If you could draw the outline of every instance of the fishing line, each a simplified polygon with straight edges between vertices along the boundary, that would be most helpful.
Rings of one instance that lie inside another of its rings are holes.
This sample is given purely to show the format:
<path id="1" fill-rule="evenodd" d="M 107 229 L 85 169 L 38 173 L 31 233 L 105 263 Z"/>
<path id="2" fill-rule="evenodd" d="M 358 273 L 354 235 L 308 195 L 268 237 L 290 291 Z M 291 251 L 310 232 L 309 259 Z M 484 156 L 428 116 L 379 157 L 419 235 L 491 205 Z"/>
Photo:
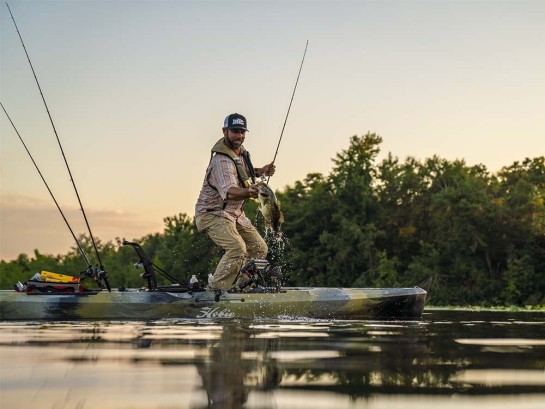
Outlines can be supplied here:
<path id="1" fill-rule="evenodd" d="M 308 46 L 308 40 L 307 40 L 303 56 L 299 70 L 294 88 L 289 105 L 283 126 L 281 132 L 281 133 L 277 147 L 275 153 L 272 163 L 274 163 L 276 159 L 285 128 L 291 108 L 294 97 L 297 87 L 301 72 L 306 54 Z M 269 180 L 271 176 L 270 175 L 267 179 L 267 184 Z"/>
<path id="2" fill-rule="evenodd" d="M 89 223 L 82 203 L 70 168 L 61 143 L 55 126 L 43 93 L 36 74 L 20 32 L 16 23 L 12 12 L 7 2 L 6 5 L 9 11 L 27 58 L 33 74 L 37 85 L 46 110 L 55 135 L 68 172 L 70 177 L 70 180 L 72 184 L 86 224 L 101 270 L 104 271 L 104 269 Z"/>
<path id="3" fill-rule="evenodd" d="M 26 145 L 24 141 L 2 103 L 0 101 L 0 105 L 20 140 L 38 172 L 48 191 L 55 204 L 67 226 L 79 249 L 89 269 L 93 269 L 81 246 L 64 214 L 51 190 L 45 179 L 38 166 Z"/>

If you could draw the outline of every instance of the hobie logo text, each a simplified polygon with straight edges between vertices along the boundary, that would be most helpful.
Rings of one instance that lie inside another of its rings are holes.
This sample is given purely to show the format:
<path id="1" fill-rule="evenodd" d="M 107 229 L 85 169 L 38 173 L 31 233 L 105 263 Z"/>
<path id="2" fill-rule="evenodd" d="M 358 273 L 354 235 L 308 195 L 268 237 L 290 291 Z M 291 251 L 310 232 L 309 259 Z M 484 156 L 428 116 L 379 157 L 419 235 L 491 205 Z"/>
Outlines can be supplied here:
<path id="1" fill-rule="evenodd" d="M 236 315 L 234 313 L 224 308 L 216 307 L 215 308 L 209 307 L 203 307 L 199 313 L 196 318 L 232 318 Z"/>

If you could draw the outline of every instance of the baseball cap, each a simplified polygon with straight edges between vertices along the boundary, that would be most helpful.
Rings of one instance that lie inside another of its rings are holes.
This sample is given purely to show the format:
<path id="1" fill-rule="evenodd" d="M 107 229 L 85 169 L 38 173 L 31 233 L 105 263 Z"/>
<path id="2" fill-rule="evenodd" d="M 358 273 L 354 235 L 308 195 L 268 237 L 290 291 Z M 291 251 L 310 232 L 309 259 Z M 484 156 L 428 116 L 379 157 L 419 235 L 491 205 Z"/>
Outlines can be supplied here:
<path id="1" fill-rule="evenodd" d="M 237 113 L 234 113 L 227 116 L 224 121 L 224 126 L 222 127 L 229 129 L 242 129 L 246 131 L 248 131 L 246 118 L 242 115 Z"/>

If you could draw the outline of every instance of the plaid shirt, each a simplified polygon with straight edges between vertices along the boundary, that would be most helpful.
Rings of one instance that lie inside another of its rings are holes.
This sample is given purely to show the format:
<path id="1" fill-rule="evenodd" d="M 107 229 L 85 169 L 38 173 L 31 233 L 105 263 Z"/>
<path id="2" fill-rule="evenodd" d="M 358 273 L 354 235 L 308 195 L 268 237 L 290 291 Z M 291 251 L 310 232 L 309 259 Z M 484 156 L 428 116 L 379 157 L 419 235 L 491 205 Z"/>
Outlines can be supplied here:
<path id="1" fill-rule="evenodd" d="M 246 216 L 242 208 L 246 200 L 233 200 L 225 201 L 227 194 L 227 190 L 231 187 L 241 187 L 237 172 L 236 166 L 232 159 L 222 154 L 215 154 L 212 158 L 207 169 L 201 191 L 195 207 L 195 216 L 207 213 L 214 214 L 228 219 L 247 227 L 252 227 L 251 221 Z M 244 167 L 248 173 L 247 165 L 241 158 Z"/>

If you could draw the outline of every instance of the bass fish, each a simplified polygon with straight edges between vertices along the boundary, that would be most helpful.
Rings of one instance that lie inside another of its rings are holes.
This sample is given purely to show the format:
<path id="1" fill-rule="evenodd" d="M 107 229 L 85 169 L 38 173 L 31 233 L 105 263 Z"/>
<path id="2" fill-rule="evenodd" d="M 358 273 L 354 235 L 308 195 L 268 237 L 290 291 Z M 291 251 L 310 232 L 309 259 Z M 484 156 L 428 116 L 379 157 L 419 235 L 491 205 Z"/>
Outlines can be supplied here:
<path id="1" fill-rule="evenodd" d="M 276 237 L 281 235 L 280 226 L 284 221 L 284 218 L 280 208 L 280 204 L 277 200 L 275 195 L 271 188 L 266 183 L 262 182 L 259 185 L 258 198 L 260 205 L 258 209 L 264 218 L 266 235 L 271 229 Z"/>

